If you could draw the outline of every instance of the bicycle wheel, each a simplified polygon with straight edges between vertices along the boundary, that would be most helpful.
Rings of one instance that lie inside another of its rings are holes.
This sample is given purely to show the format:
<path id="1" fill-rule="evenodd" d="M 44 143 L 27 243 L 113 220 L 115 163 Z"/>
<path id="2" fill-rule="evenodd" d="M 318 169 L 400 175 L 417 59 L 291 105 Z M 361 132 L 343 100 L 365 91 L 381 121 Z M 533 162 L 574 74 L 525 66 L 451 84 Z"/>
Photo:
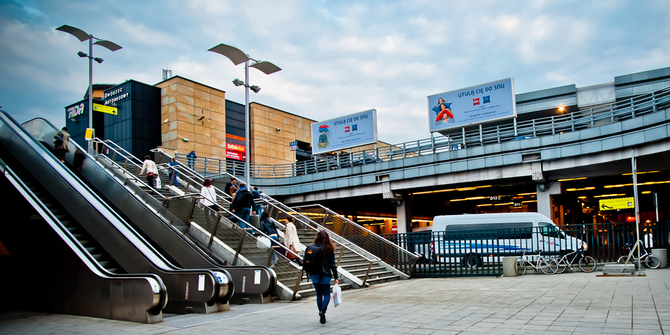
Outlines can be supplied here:
<path id="1" fill-rule="evenodd" d="M 545 274 L 554 274 L 556 273 L 558 269 L 558 265 L 555 259 L 551 258 L 541 258 L 540 261 L 540 270 Z"/>
<path id="2" fill-rule="evenodd" d="M 624 264 L 627 258 L 627 256 L 622 256 L 618 258 L 617 263 L 620 264 Z M 633 257 L 631 257 L 631 260 L 630 258 L 629 263 L 633 262 Z"/>
<path id="3" fill-rule="evenodd" d="M 590 256 L 584 256 L 586 257 L 582 257 L 579 261 L 579 268 L 584 272 L 590 273 L 591 272 L 595 271 L 597 266 L 597 261 L 596 263 L 595 259 Z"/>
<path id="4" fill-rule="evenodd" d="M 515 271 L 517 275 L 524 275 L 526 271 L 526 266 L 525 261 L 522 257 L 518 257 L 515 262 Z"/>
<path id="5" fill-rule="evenodd" d="M 648 268 L 655 269 L 659 267 L 660 265 L 660 259 L 655 256 L 651 255 L 648 255 L 645 260 L 645 263 Z"/>
<path id="6" fill-rule="evenodd" d="M 558 273 L 559 274 L 564 272 L 568 266 L 568 262 L 565 258 L 561 258 L 561 259 L 557 261 L 557 269 L 556 273 Z"/>

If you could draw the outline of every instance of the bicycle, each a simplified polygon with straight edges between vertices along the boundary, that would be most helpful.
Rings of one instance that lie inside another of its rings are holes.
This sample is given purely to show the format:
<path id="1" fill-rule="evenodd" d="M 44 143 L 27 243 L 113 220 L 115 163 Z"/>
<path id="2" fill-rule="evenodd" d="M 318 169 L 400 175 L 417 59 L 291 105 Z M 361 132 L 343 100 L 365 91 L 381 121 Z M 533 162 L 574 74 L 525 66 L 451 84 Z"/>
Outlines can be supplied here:
<path id="1" fill-rule="evenodd" d="M 545 274 L 554 274 L 558 269 L 558 264 L 555 259 L 549 257 L 545 257 L 541 256 L 541 250 L 536 250 L 534 254 L 527 256 L 533 257 L 537 257 L 537 261 L 533 261 L 526 258 L 525 250 L 523 251 L 522 256 L 518 257 L 515 262 L 515 271 L 517 275 L 524 275 L 526 272 L 527 264 L 534 268 L 536 272 L 541 272 Z"/>
<path id="2" fill-rule="evenodd" d="M 561 258 L 557 260 L 558 268 L 556 273 L 562 273 L 568 268 L 573 271 L 574 271 L 573 265 L 576 261 L 580 270 L 587 273 L 594 272 L 596 269 L 597 263 L 593 257 L 584 255 L 584 249 L 582 245 L 577 251 L 573 251 L 562 256 Z"/>
<path id="3" fill-rule="evenodd" d="M 640 251 L 640 263 L 651 269 L 657 269 L 660 265 L 660 261 L 657 257 L 652 255 L 647 252 L 641 240 L 639 240 L 633 245 L 630 243 L 626 243 L 624 246 L 630 250 L 628 255 L 619 257 L 617 263 L 621 264 L 625 264 L 629 263 L 638 264 L 638 259 L 635 254 L 635 251 L 638 247 Z"/>

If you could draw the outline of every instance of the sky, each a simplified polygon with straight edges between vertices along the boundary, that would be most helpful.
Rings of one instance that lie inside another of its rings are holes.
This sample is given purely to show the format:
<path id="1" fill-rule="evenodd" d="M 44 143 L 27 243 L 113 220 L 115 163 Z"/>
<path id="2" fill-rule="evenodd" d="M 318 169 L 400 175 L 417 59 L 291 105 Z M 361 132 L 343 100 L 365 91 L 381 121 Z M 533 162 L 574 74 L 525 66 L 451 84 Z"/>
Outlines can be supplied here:
<path id="1" fill-rule="evenodd" d="M 270 75 L 250 68 L 250 84 L 262 87 L 258 94 L 250 92 L 250 100 L 318 121 L 325 120 L 376 108 L 379 140 L 393 144 L 429 138 L 427 96 L 512 77 L 516 94 L 573 84 L 580 87 L 610 82 L 617 76 L 670 66 L 670 1 L 583 0 L 543 1 L 490 0 L 450 1 L 428 0 L 402 1 L 357 1 L 293 0 L 274 1 L 164 0 L 158 1 L 100 0 L 0 0 L 0 107 L 20 122 L 42 116 L 58 126 L 65 124 L 65 106 L 83 99 L 88 83 L 88 61 L 77 56 L 78 51 L 88 52 L 88 43 L 54 29 L 65 24 L 79 28 L 99 38 L 113 41 L 124 48 L 115 52 L 94 45 L 93 55 L 105 59 L 102 64 L 93 63 L 93 84 L 118 84 L 130 79 L 153 85 L 162 81 L 162 69 L 171 69 L 173 74 L 225 91 L 227 99 L 244 104 L 244 88 L 232 85 L 233 78 L 244 79 L 244 65 L 236 66 L 225 57 L 206 50 L 221 43 L 238 47 L 254 59 L 272 62 L 283 70 Z"/>

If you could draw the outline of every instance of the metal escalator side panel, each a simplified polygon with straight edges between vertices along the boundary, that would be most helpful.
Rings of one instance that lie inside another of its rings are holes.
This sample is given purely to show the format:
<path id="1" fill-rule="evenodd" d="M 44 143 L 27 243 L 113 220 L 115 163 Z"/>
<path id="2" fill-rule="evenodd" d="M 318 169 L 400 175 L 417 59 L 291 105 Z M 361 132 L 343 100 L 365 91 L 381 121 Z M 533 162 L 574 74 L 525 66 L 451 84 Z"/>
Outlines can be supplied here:
<path id="1" fill-rule="evenodd" d="M 10 116 L 3 112 L 0 116 L 0 121 L 4 122 L 0 128 L 0 145 L 30 173 L 44 189 L 58 199 L 62 206 L 94 238 L 102 245 L 127 272 L 136 273 L 148 272 L 160 275 L 171 297 L 166 308 L 173 312 L 182 313 L 191 310 L 197 312 L 208 312 L 213 300 L 218 299 L 218 286 L 215 274 L 209 270 L 177 270 L 170 264 L 139 236 L 70 171 L 66 168 L 43 146 L 38 143 L 19 126 Z"/>
<path id="2" fill-rule="evenodd" d="M 4 225 L 11 225 L 13 236 L 19 236 L 14 242 L 11 235 L 3 238 L 11 248 L 13 253 L 24 254 L 23 250 L 41 248 L 36 253 L 41 254 L 34 267 L 44 282 L 36 288 L 43 296 L 38 302 L 48 302 L 56 312 L 138 322 L 152 323 L 162 321 L 162 311 L 167 302 L 167 291 L 161 277 L 151 274 L 114 274 L 107 271 L 97 263 L 38 198 L 13 172 L 10 167 L 5 167 L 3 163 L 3 177 L 0 183 L 4 194 L 11 197 L 0 203 L 0 208 L 7 219 Z M 38 241 L 45 242 L 35 246 L 25 241 L 25 235 L 35 237 L 32 242 Z M 33 224 L 23 225 L 18 222 L 29 220 Z M 46 233 L 37 234 L 39 230 Z M 41 222 L 36 222 L 38 216 Z"/>

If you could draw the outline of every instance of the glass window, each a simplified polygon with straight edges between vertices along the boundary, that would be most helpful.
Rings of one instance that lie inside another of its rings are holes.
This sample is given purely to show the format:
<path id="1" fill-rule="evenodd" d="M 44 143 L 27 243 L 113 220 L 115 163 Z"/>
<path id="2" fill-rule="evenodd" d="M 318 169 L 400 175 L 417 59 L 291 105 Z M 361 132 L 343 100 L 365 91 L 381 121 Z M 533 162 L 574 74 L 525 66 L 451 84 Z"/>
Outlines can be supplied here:
<path id="1" fill-rule="evenodd" d="M 560 238 L 564 239 L 565 237 L 563 233 L 555 226 L 553 224 L 544 222 L 540 222 L 539 224 L 539 228 L 540 232 L 543 236 Z"/>

